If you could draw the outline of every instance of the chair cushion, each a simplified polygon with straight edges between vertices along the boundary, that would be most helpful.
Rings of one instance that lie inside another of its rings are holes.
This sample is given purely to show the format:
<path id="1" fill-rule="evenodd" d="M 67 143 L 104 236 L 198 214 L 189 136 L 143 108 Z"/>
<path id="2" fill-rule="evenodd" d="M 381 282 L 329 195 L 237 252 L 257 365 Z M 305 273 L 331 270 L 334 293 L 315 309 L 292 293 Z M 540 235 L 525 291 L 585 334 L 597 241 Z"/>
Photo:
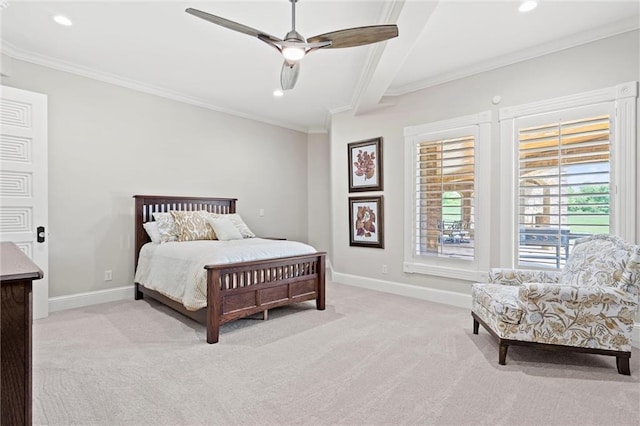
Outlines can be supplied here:
<path id="1" fill-rule="evenodd" d="M 605 235 L 596 235 L 591 237 L 583 239 L 577 241 L 561 274 L 561 283 L 571 285 L 586 287 L 601 286 L 616 287 L 623 277 L 627 261 L 632 251 L 632 247 L 617 237 Z"/>
<path id="2" fill-rule="evenodd" d="M 477 283 L 472 285 L 472 298 L 478 303 L 490 312 L 498 317 L 498 319 L 504 322 L 514 324 L 519 324 L 523 314 L 523 310 L 518 303 L 518 286 L 513 286 L 497 284 L 487 284 Z"/>

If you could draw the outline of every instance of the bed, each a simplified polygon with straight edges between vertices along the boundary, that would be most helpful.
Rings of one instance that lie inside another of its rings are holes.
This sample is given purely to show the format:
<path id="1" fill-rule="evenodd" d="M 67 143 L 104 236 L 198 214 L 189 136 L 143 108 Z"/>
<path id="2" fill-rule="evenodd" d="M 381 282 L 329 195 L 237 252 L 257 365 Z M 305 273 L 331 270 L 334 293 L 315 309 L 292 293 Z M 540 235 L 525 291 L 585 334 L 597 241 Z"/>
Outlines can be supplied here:
<path id="1" fill-rule="evenodd" d="M 157 291 L 135 282 L 134 298 L 138 300 L 148 297 L 158 301 L 198 322 L 206 324 L 206 339 L 209 344 L 218 342 L 220 326 L 225 323 L 262 312 L 265 318 L 269 309 L 315 299 L 317 310 L 325 310 L 325 252 L 314 252 L 309 254 L 272 258 L 235 263 L 219 264 L 202 264 L 206 274 L 206 306 L 196 310 L 187 309 L 183 304 Z M 153 221 L 153 213 L 175 211 L 193 211 L 204 210 L 211 213 L 226 214 L 236 213 L 236 198 L 220 198 L 144 195 L 135 195 L 135 236 L 134 265 L 137 270 L 141 251 L 150 239 L 143 226 L 147 221 Z"/>

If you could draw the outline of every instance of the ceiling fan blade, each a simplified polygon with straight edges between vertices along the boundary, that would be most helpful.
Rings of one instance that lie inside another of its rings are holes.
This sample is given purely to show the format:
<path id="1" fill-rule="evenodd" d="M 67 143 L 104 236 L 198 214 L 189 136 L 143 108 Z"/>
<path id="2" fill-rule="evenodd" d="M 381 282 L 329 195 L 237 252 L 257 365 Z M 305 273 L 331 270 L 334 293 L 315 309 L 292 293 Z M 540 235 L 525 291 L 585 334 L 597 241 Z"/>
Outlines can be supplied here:
<path id="1" fill-rule="evenodd" d="M 187 8 L 185 12 L 207 21 L 224 27 L 232 30 L 246 34 L 250 36 L 255 37 L 272 44 L 282 42 L 282 40 L 269 34 L 224 18 L 191 8 Z"/>
<path id="2" fill-rule="evenodd" d="M 299 62 L 296 62 L 291 65 L 285 60 L 281 72 L 281 86 L 283 90 L 288 90 L 292 89 L 295 85 L 298 78 L 300 67 Z"/>
<path id="3" fill-rule="evenodd" d="M 398 36 L 398 29 L 397 25 L 376 25 L 374 26 L 359 27 L 340 30 L 312 37 L 307 40 L 307 43 L 314 43 L 326 41 L 331 41 L 331 45 L 325 47 L 328 48 L 342 48 L 359 46 L 378 42 L 390 39 Z"/>

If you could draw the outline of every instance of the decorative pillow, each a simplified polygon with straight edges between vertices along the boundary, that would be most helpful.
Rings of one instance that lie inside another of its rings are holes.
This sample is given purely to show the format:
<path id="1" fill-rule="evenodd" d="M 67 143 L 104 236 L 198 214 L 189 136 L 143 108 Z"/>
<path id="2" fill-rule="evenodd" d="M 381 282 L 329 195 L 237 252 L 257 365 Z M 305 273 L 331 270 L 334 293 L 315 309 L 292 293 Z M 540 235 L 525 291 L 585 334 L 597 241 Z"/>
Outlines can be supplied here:
<path id="1" fill-rule="evenodd" d="M 169 213 L 161 213 L 157 212 L 153 213 L 153 217 L 157 224 L 160 233 L 161 241 L 162 242 L 178 241 L 178 233 L 173 216 Z"/>
<path id="2" fill-rule="evenodd" d="M 178 241 L 210 240 L 217 239 L 214 232 L 207 222 L 209 213 L 205 211 L 171 211 L 178 233 Z"/>
<path id="3" fill-rule="evenodd" d="M 162 241 L 160 232 L 158 226 L 158 222 L 152 221 L 151 222 L 147 222 L 143 224 L 143 226 L 147 233 L 152 243 L 157 244 L 161 243 Z"/>
<path id="4" fill-rule="evenodd" d="M 242 219 L 240 215 L 236 213 L 230 214 L 225 214 L 209 213 L 210 217 L 217 218 L 225 218 L 229 219 L 238 230 L 241 234 L 243 238 L 252 238 L 257 237 L 248 227 Z"/>
<path id="5" fill-rule="evenodd" d="M 212 227 L 216 235 L 217 239 L 222 241 L 237 240 L 242 240 L 243 236 L 233 223 L 228 218 L 222 217 L 218 218 L 214 218 L 210 217 L 208 220 L 209 225 Z"/>

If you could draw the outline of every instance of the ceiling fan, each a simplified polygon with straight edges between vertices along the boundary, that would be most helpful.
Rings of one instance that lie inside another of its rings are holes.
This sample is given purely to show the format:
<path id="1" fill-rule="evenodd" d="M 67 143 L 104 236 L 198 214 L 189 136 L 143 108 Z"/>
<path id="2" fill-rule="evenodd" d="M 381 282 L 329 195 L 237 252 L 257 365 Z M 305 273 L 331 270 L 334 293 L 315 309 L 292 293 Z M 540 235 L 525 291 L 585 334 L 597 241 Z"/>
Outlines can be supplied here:
<path id="1" fill-rule="evenodd" d="M 307 54 L 318 49 L 329 48 L 342 48 L 359 46 L 383 41 L 398 36 L 398 25 L 379 25 L 350 28 L 319 35 L 306 39 L 295 30 L 295 5 L 298 0 L 290 0 L 292 7 L 292 29 L 281 39 L 266 33 L 221 17 L 217 16 L 192 8 L 186 8 L 186 12 L 200 18 L 213 23 L 257 38 L 278 50 L 284 56 L 284 62 L 281 72 L 281 85 L 283 90 L 288 90 L 293 88 L 297 80 L 300 68 L 299 61 Z"/>

